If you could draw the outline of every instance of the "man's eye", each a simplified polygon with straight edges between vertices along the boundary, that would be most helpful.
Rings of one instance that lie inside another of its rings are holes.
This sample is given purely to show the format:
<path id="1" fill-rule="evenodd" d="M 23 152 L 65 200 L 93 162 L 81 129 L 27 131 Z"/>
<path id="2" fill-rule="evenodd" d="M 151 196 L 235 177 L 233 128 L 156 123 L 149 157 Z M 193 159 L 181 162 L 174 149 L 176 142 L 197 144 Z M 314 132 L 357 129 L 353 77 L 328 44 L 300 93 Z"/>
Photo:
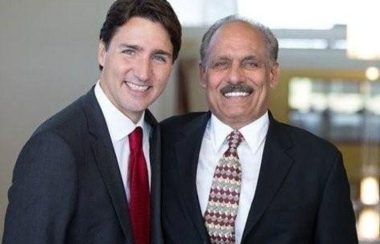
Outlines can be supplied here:
<path id="1" fill-rule="evenodd" d="M 123 54 L 132 55 L 133 55 L 137 52 L 135 50 L 131 49 L 126 49 L 122 51 Z"/>
<path id="2" fill-rule="evenodd" d="M 222 62 L 216 62 L 211 66 L 214 68 L 218 69 L 222 69 L 228 67 L 228 62 L 224 62 L 224 61 Z"/>
<path id="3" fill-rule="evenodd" d="M 166 63 L 167 61 L 166 57 L 165 57 L 161 55 L 154 55 L 154 59 L 162 63 Z"/>
<path id="4" fill-rule="evenodd" d="M 243 67 L 251 69 L 254 68 L 258 67 L 258 63 L 253 61 L 245 61 L 247 62 L 243 62 Z"/>

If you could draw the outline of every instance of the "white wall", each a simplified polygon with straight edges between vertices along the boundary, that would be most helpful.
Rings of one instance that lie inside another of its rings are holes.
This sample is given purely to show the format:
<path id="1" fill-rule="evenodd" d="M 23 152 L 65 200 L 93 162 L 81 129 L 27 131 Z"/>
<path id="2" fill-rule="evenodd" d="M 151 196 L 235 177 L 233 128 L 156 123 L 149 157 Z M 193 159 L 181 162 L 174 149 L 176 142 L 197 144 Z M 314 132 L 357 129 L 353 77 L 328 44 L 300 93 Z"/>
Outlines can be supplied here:
<path id="1" fill-rule="evenodd" d="M 112 0 L 32 0 L 0 0 L 0 239 L 3 233 L 3 224 L 7 201 L 7 192 L 10 185 L 12 172 L 17 155 L 26 141 L 34 130 L 40 123 L 84 93 L 96 82 L 98 75 L 98 67 L 96 57 L 99 31 Z M 173 102 L 166 96 L 153 109 L 161 119 L 173 111 Z M 169 87 L 168 92 L 174 92 L 173 87 Z"/>

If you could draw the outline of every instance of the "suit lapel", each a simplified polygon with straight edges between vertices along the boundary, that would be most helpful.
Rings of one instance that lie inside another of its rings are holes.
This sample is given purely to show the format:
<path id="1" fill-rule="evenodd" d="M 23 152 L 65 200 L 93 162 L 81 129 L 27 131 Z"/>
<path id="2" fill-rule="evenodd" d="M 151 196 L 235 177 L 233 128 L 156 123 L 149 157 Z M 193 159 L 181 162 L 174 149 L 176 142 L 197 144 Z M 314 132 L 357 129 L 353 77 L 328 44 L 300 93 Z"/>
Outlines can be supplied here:
<path id="1" fill-rule="evenodd" d="M 291 146 L 291 142 L 288 135 L 287 135 L 279 128 L 281 125 L 273 119 L 270 114 L 270 123 L 266 140 L 258 182 L 254 198 L 248 217 L 243 235 L 243 240 L 252 230 L 262 216 L 272 200 L 275 196 L 282 184 L 294 161 L 288 156 L 286 152 Z"/>
<path id="2" fill-rule="evenodd" d="M 163 241 L 161 226 L 161 142 L 160 129 L 156 120 L 149 110 L 146 110 L 145 115 L 145 121 L 153 128 L 149 137 L 150 149 L 149 156 L 150 154 L 151 178 L 151 214 L 151 231 L 152 243 L 162 243 Z"/>
<path id="3" fill-rule="evenodd" d="M 205 129 L 211 113 L 206 113 L 185 125 L 182 139 L 176 143 L 175 150 L 178 164 L 179 178 L 182 185 L 178 188 L 183 190 L 181 195 L 183 207 L 195 227 L 204 240 L 208 239 L 201 210 L 199 203 L 196 186 L 196 174 L 199 155 L 202 140 Z"/>
<path id="4" fill-rule="evenodd" d="M 127 205 L 127 201 L 116 157 L 103 114 L 97 101 L 94 92 L 94 88 L 84 97 L 83 104 L 88 121 L 89 132 L 92 134 L 90 141 L 98 168 L 105 184 L 109 194 L 116 213 L 122 229 L 128 243 L 132 243 L 132 236 Z"/>

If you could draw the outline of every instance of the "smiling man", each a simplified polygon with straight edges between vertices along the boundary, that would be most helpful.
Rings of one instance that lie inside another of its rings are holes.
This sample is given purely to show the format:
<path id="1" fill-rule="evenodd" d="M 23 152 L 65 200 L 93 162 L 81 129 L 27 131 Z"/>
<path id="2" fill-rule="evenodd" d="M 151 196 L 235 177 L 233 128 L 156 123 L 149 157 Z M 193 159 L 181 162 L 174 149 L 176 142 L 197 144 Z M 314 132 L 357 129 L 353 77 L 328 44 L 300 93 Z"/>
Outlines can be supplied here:
<path id="1" fill-rule="evenodd" d="M 110 8 L 100 33 L 98 56 L 101 77 L 94 87 L 85 95 L 41 125 L 26 144 L 20 154 L 15 166 L 12 185 L 9 191 L 9 203 L 6 215 L 3 244 L 133 244 L 162 243 L 161 218 L 160 132 L 157 128 L 157 123 L 147 107 L 155 101 L 164 90 L 181 45 L 181 27 L 176 15 L 168 2 L 164 0 L 117 0 Z"/>
<path id="2" fill-rule="evenodd" d="M 331 144 L 303 130 L 276 121 L 268 110 L 269 95 L 272 88 L 276 87 L 279 74 L 279 64 L 277 63 L 278 43 L 272 32 L 261 24 L 230 16 L 215 23 L 204 35 L 200 51 L 201 57 L 200 67 L 201 85 L 205 89 L 210 112 L 196 113 L 170 118 L 162 123 L 163 170 L 162 199 L 164 240 L 168 243 L 202 243 L 229 244 L 240 243 L 303 244 L 307 243 L 330 244 L 342 243 L 349 244 L 357 243 L 354 215 L 350 199 L 349 186 L 340 152 Z"/>

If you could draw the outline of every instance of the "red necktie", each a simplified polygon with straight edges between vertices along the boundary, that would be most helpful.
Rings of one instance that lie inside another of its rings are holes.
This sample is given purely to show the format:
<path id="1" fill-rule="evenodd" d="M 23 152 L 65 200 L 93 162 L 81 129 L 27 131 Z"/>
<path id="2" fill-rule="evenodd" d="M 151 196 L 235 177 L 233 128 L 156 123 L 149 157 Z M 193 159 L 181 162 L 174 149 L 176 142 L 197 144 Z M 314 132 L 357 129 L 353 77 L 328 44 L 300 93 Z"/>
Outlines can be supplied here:
<path id="1" fill-rule="evenodd" d="M 144 157 L 142 145 L 142 127 L 137 127 L 132 133 L 128 135 L 129 139 L 130 150 L 129 171 L 129 181 L 130 197 L 129 206 L 134 242 L 136 244 L 148 244 L 150 240 L 150 198 L 147 165 Z"/>

